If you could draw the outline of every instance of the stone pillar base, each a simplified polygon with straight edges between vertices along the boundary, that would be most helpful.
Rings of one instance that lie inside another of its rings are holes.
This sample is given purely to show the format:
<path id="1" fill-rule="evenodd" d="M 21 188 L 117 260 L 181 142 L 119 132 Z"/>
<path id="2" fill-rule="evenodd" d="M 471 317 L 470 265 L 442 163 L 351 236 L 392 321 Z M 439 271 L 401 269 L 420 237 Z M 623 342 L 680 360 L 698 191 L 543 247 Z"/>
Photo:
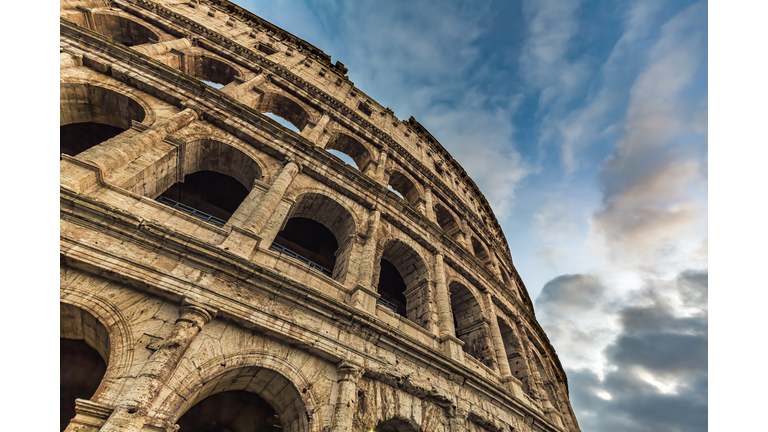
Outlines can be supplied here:
<path id="1" fill-rule="evenodd" d="M 377 301 L 380 296 L 379 294 L 358 284 L 351 292 L 351 305 L 371 315 L 376 315 L 376 307 Z"/>
<path id="2" fill-rule="evenodd" d="M 261 238 L 251 232 L 238 227 L 233 226 L 229 235 L 219 247 L 228 251 L 236 254 L 246 259 L 251 259 L 254 252 L 261 242 Z"/>
<path id="3" fill-rule="evenodd" d="M 439 339 L 442 344 L 444 353 L 451 358 L 460 361 L 462 364 L 465 361 L 463 348 L 464 342 L 454 336 L 446 334 L 444 334 L 439 337 Z"/>

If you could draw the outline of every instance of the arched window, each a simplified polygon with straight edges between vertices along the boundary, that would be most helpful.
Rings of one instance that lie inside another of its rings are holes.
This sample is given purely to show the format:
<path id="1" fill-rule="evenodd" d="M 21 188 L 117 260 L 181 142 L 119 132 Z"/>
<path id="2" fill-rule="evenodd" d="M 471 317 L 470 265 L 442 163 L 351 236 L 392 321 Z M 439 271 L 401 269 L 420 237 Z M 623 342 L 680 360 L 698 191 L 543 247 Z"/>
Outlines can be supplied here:
<path id="1" fill-rule="evenodd" d="M 413 420 L 409 420 L 397 418 L 395 418 L 380 422 L 373 430 L 375 432 L 420 432 L 421 428 Z"/>
<path id="2" fill-rule="evenodd" d="M 200 54 L 198 55 L 192 55 L 188 56 L 187 65 L 187 70 L 188 74 L 206 82 L 217 84 L 223 86 L 233 81 L 240 75 L 238 70 L 232 66 L 214 57 Z"/>
<path id="3" fill-rule="evenodd" d="M 264 432 L 268 431 L 301 432 L 308 431 L 306 410 L 300 393 L 290 381 L 279 373 L 270 369 L 255 367 L 245 367 L 226 372 L 211 380 L 194 393 L 181 409 L 182 414 L 175 423 L 180 426 L 179 431 L 220 431 L 243 432 Z"/>
<path id="4" fill-rule="evenodd" d="M 85 84 L 64 83 L 60 85 L 60 153 L 75 156 L 129 129 L 133 121 L 142 122 L 146 116 L 144 108 L 136 101 L 129 97 L 106 88 Z"/>
<path id="5" fill-rule="evenodd" d="M 429 295 L 428 289 L 425 283 L 428 278 L 428 272 L 426 264 L 419 254 L 405 243 L 399 240 L 392 240 L 384 245 L 377 274 L 373 275 L 376 281 L 377 291 L 380 295 L 380 302 L 402 316 L 421 326 L 426 328 L 426 318 Z"/>
<path id="6" fill-rule="evenodd" d="M 491 261 L 489 253 L 485 247 L 476 237 L 472 236 L 471 240 L 473 251 L 475 255 L 481 262 L 487 266 L 491 265 Z"/>
<path id="7" fill-rule="evenodd" d="M 464 342 L 463 348 L 464 352 L 470 355 L 493 370 L 496 363 L 494 359 L 495 354 L 490 347 L 490 336 L 489 329 L 484 317 L 482 307 L 469 289 L 457 282 L 452 282 L 449 287 L 456 332 L 456 337 Z"/>
<path id="8" fill-rule="evenodd" d="M 158 41 L 159 35 L 154 31 L 142 24 L 131 19 L 118 15 L 106 13 L 93 13 L 94 31 L 114 41 L 129 47 Z"/>
<path id="9" fill-rule="evenodd" d="M 93 315 L 79 308 L 60 302 L 60 430 L 64 430 L 75 415 L 75 399 L 91 399 L 99 387 L 106 371 L 109 360 L 110 345 L 108 331 Z"/>
<path id="10" fill-rule="evenodd" d="M 450 237 L 455 238 L 462 234 L 459 223 L 456 220 L 452 214 L 446 207 L 439 203 L 434 205 L 435 216 L 438 224 Z"/>
<path id="11" fill-rule="evenodd" d="M 394 171 L 389 178 L 389 186 L 395 191 L 404 199 L 413 206 L 416 206 L 421 198 L 419 190 L 408 177 L 398 171 Z"/>
<path id="12" fill-rule="evenodd" d="M 497 318 L 509 365 L 512 375 L 522 382 L 523 391 L 529 395 L 533 395 L 532 388 L 533 384 L 530 378 L 530 374 L 526 358 L 521 341 L 515 332 L 505 320 Z"/>
<path id="13" fill-rule="evenodd" d="M 349 262 L 349 256 L 354 244 L 353 237 L 356 230 L 354 218 L 344 207 L 329 197 L 314 193 L 307 193 L 302 195 L 297 199 L 290 216 L 284 227 L 276 236 L 271 248 L 301 261 L 342 283 L 347 273 Z"/>
<path id="14" fill-rule="evenodd" d="M 242 201 L 247 197 L 249 190 L 232 177 L 213 171 L 203 170 L 185 176 L 184 182 L 177 183 L 165 191 L 157 200 L 162 203 L 183 211 L 210 222 L 223 226 L 235 212 Z"/>
<path id="15" fill-rule="evenodd" d="M 184 161 L 184 181 L 173 184 L 156 199 L 160 202 L 215 224 L 224 225 L 235 212 L 248 195 L 256 180 L 262 177 L 261 167 L 251 158 L 235 147 L 217 141 L 207 140 L 200 140 L 188 143 Z"/>
<path id="16" fill-rule="evenodd" d="M 345 134 L 337 134 L 329 141 L 325 148 L 328 151 L 332 153 L 338 152 L 352 159 L 354 165 L 359 171 L 364 172 L 371 160 L 370 154 L 366 147 L 357 140 Z M 338 156 L 343 160 L 345 158 Z"/>
<path id="17" fill-rule="evenodd" d="M 258 98 L 254 109 L 262 113 L 271 113 L 286 120 L 291 124 L 297 128 L 300 133 L 307 125 L 310 117 L 306 110 L 299 104 L 286 96 L 272 92 L 264 94 Z"/>

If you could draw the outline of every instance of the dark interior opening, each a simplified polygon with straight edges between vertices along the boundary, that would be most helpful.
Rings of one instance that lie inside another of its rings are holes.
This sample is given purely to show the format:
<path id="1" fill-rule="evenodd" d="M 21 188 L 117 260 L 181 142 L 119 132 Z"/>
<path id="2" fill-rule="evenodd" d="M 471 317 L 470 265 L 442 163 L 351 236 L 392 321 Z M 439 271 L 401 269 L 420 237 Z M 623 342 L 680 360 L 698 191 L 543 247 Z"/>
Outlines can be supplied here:
<path id="1" fill-rule="evenodd" d="M 251 432 L 282 431 L 281 423 L 274 409 L 262 398 L 256 394 L 239 390 L 222 392 L 205 398 L 184 414 L 177 422 L 180 432 Z"/>
<path id="2" fill-rule="evenodd" d="M 202 170 L 186 176 L 183 183 L 177 183 L 160 195 L 226 221 L 228 220 L 247 196 L 249 192 L 240 182 L 227 175 L 212 171 Z"/>
<path id="3" fill-rule="evenodd" d="M 75 415 L 75 399 L 90 399 L 96 391 L 106 371 L 107 365 L 97 351 L 91 347 L 83 340 L 66 339 L 62 338 L 60 342 L 60 430 L 64 430 Z"/>
<path id="4" fill-rule="evenodd" d="M 91 122 L 77 123 L 60 126 L 60 152 L 70 156 L 74 156 L 111 138 L 112 138 L 125 131 L 125 129 L 109 125 Z"/>
<path id="5" fill-rule="evenodd" d="M 294 217 L 287 222 L 284 229 L 279 232 L 274 242 L 324 267 L 332 272 L 334 268 L 336 260 L 335 254 L 338 249 L 338 244 L 334 235 L 330 230 L 320 223 L 310 219 L 301 217 Z"/>
<path id="6" fill-rule="evenodd" d="M 397 306 L 397 313 L 406 317 L 406 298 L 404 293 L 407 288 L 403 278 L 395 266 L 387 260 L 381 259 L 381 268 L 377 290 L 382 299 L 386 300 Z"/>

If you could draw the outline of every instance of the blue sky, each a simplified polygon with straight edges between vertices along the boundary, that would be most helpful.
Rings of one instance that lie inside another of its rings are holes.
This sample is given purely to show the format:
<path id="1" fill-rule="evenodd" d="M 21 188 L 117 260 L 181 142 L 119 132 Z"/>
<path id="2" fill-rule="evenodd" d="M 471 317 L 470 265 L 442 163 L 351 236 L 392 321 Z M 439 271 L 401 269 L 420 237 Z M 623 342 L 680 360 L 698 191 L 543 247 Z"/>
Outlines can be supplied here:
<path id="1" fill-rule="evenodd" d="M 318 47 L 349 68 L 350 80 L 402 120 L 412 115 L 434 135 L 469 173 L 489 200 L 509 242 L 513 259 L 535 303 L 537 316 L 550 337 L 568 373 L 572 403 L 584 431 L 707 431 L 708 261 L 708 75 L 707 2 L 684 1 L 579 1 L 575 0 L 371 2 L 343 1 L 240 0 L 236 3 Z"/>

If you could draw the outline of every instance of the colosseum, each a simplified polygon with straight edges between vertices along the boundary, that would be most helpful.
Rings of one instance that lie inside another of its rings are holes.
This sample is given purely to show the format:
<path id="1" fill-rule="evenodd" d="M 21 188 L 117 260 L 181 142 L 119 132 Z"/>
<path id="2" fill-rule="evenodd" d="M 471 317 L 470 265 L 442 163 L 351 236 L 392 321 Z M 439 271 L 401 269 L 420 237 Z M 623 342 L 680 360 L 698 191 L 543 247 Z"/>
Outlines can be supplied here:
<path id="1" fill-rule="evenodd" d="M 133 431 L 444 432 L 580 431 L 569 401 L 567 379 L 556 353 L 536 319 L 530 297 L 512 261 L 505 237 L 486 199 L 461 166 L 416 119 L 401 120 L 352 84 L 344 65 L 302 39 L 225 0 L 60 0 L 60 255 L 61 429 L 68 431 Z M 274 120 L 274 115 L 290 123 L 299 133 Z"/>

